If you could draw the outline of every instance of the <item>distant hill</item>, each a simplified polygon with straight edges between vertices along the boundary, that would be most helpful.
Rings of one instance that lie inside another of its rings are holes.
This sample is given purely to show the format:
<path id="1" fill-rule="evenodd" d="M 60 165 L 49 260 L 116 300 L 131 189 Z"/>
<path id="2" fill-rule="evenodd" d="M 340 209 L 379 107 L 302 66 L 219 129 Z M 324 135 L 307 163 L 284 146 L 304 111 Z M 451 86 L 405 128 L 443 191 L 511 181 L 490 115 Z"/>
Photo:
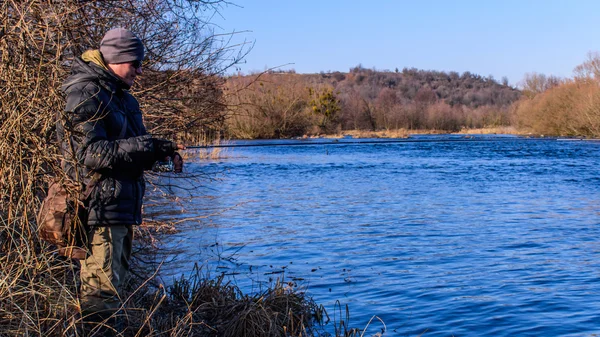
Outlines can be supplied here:
<path id="1" fill-rule="evenodd" d="M 507 106 L 519 99 L 521 95 L 520 91 L 505 84 L 500 84 L 493 79 L 466 72 L 461 75 L 456 72 L 444 72 L 427 70 L 409 69 L 405 68 L 401 71 L 395 72 L 376 71 L 355 66 L 349 73 L 342 73 L 320 74 L 326 78 L 333 78 L 332 84 L 337 87 L 338 85 L 342 87 L 350 85 L 359 87 L 386 88 L 392 89 L 405 103 L 417 100 L 428 99 L 442 100 L 451 106 L 460 104 L 473 108 L 486 105 L 502 107 Z M 429 97 L 430 92 L 435 93 L 435 97 Z"/>
<path id="2" fill-rule="evenodd" d="M 508 111 L 510 106 L 522 96 L 520 91 L 507 85 L 499 83 L 492 78 L 485 77 L 467 72 L 463 73 L 408 69 L 400 71 L 378 71 L 357 66 L 347 73 L 333 72 L 314 74 L 297 74 L 292 71 L 267 73 L 232 77 L 227 80 L 227 87 L 237 95 L 230 96 L 228 102 L 243 109 L 234 109 L 234 120 L 228 125 L 233 132 L 243 124 L 248 128 L 252 115 L 267 124 L 262 132 L 247 132 L 243 138 L 264 137 L 268 138 L 296 136 L 300 134 L 339 131 L 354 129 L 363 130 L 402 129 L 430 129 L 456 131 L 464 127 L 470 128 L 509 125 Z"/>

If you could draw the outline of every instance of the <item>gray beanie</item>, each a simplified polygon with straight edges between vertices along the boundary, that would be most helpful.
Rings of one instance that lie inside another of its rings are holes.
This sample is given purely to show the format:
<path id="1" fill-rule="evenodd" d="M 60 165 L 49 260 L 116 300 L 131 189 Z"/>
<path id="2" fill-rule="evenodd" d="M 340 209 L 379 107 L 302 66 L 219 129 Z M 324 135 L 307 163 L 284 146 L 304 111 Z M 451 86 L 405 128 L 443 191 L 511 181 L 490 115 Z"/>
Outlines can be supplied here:
<path id="1" fill-rule="evenodd" d="M 106 63 L 115 64 L 136 61 L 142 61 L 144 57 L 144 48 L 141 40 L 130 31 L 123 28 L 116 28 L 108 31 L 105 35 L 100 44 L 100 51 Z"/>

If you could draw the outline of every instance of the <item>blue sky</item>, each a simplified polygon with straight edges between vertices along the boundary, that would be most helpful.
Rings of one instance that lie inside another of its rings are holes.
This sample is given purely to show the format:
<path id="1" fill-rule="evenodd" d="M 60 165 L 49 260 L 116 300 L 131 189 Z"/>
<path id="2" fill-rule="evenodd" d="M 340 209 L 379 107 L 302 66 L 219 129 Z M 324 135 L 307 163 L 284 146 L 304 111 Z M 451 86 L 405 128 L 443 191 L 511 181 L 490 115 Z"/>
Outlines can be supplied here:
<path id="1" fill-rule="evenodd" d="M 237 0 L 235 6 L 229 5 L 221 10 L 222 18 L 217 17 L 213 20 L 220 32 L 249 31 L 236 36 L 234 43 L 246 39 L 255 45 L 238 69 L 244 73 L 263 70 L 279 66 L 283 69 L 294 69 L 299 73 L 317 73 L 321 71 L 347 71 L 356 65 L 381 70 L 409 67 L 428 70 L 470 72 L 486 76 L 493 75 L 498 81 L 505 75 L 513 86 L 517 84 L 528 71 L 563 77 L 571 77 L 573 68 L 585 60 L 589 51 L 600 51 L 600 1 L 568 0 L 503 0 L 446 0 L 415 1 L 401 0 L 342 1 L 338 0 Z"/>

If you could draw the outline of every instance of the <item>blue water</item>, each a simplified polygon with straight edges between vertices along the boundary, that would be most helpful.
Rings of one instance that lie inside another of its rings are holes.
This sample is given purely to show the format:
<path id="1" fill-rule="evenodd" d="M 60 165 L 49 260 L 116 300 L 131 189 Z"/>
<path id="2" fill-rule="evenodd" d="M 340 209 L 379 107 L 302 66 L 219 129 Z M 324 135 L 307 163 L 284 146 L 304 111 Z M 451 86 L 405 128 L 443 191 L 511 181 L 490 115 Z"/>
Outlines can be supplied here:
<path id="1" fill-rule="evenodd" d="M 350 308 L 350 326 L 363 329 L 374 316 L 365 337 L 386 328 L 386 336 L 511 336 L 594 336 L 600 333 L 600 143 L 588 141 L 533 140 L 514 137 L 477 137 L 461 142 L 439 142 L 449 136 L 416 136 L 433 142 L 262 147 L 227 149 L 218 160 L 195 161 L 187 164 L 187 170 L 214 178 L 187 192 L 200 197 L 185 205 L 185 213 L 203 216 L 172 239 L 184 252 L 177 262 L 182 269 L 197 259 L 210 265 L 218 272 L 224 272 L 247 292 L 258 291 L 261 285 L 282 276 L 302 288 L 333 317 L 337 300 Z"/>

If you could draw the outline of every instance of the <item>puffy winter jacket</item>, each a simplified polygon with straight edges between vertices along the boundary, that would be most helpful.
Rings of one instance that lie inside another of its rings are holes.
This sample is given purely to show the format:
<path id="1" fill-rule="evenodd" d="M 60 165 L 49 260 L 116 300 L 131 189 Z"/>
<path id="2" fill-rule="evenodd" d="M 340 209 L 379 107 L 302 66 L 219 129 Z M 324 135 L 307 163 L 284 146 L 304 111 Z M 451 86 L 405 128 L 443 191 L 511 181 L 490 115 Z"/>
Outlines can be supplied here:
<path id="1" fill-rule="evenodd" d="M 174 143 L 155 139 L 148 135 L 144 126 L 138 102 L 127 90 L 128 86 L 109 71 L 102 62 L 87 62 L 78 57 L 74 62 L 71 74 L 63 84 L 62 89 L 66 95 L 65 113 L 58 117 L 57 134 L 65 160 L 64 169 L 74 178 L 86 185 L 94 172 L 100 173 L 100 180 L 92 191 L 89 203 L 88 226 L 102 226 L 142 224 L 141 210 L 145 187 L 143 171 L 150 168 L 156 160 L 170 154 L 176 148 Z"/>

